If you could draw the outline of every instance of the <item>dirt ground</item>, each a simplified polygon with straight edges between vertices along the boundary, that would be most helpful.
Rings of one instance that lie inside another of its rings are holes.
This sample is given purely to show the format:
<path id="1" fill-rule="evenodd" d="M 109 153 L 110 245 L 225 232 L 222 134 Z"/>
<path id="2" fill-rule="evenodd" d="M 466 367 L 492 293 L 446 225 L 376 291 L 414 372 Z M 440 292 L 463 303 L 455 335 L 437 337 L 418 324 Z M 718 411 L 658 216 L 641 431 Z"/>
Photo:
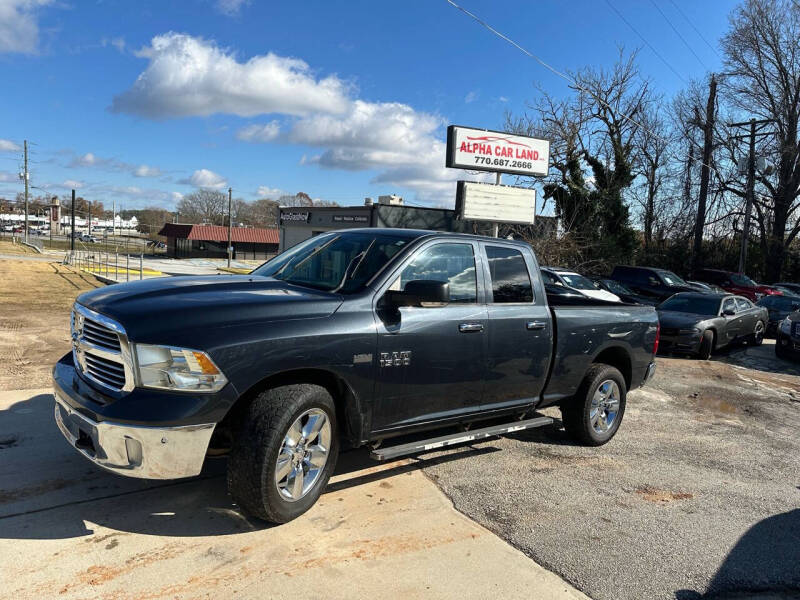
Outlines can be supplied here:
<path id="1" fill-rule="evenodd" d="M 69 327 L 69 310 L 76 297 L 82 292 L 101 285 L 92 277 L 55 262 L 3 259 L 0 264 L 0 391 L 48 387 L 52 365 L 70 348 Z M 0 254 L 8 254 L 16 248 L 6 241 L 0 244 Z M 20 250 L 19 254 L 33 254 Z"/>

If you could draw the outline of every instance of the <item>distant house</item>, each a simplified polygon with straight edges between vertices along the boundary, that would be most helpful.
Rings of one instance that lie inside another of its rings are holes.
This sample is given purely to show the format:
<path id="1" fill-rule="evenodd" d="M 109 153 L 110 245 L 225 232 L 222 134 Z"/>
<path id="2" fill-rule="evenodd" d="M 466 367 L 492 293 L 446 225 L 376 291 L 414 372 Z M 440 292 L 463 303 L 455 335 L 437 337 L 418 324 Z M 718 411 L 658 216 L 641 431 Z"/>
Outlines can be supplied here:
<path id="1" fill-rule="evenodd" d="M 167 254 L 175 258 L 227 258 L 228 227 L 222 226 L 166 223 L 157 235 L 167 237 Z M 279 231 L 275 229 L 233 227 L 231 234 L 234 259 L 263 259 L 270 258 L 278 252 L 279 238 Z"/>

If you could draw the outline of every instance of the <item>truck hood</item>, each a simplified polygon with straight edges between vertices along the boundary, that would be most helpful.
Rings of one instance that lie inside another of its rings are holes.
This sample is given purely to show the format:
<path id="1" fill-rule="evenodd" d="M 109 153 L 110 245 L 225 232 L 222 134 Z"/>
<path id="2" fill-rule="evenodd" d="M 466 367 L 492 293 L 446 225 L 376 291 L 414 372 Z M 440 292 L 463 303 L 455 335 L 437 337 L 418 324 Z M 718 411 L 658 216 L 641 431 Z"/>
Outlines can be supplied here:
<path id="1" fill-rule="evenodd" d="M 340 295 L 298 286 L 266 277 L 247 275 L 212 275 L 167 277 L 113 285 L 87 292 L 79 296 L 77 301 L 86 307 L 109 317 L 120 323 L 132 339 L 147 340 L 170 331 L 185 331 L 199 326 L 205 329 L 245 324 L 254 324 L 278 320 L 327 317 L 332 314 L 343 301 Z"/>

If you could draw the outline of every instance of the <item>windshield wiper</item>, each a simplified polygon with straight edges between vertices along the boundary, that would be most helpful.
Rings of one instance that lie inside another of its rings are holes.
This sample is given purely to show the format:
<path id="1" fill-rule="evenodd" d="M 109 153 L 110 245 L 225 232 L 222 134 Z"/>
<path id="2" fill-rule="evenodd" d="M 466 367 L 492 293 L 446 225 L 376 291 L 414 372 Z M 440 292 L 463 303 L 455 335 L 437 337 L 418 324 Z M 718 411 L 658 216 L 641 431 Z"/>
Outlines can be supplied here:
<path id="1" fill-rule="evenodd" d="M 294 271 L 304 264 L 314 256 L 320 252 L 339 238 L 341 236 L 337 236 L 319 246 L 312 251 L 309 255 L 304 258 L 298 263 L 294 264 L 290 261 L 288 262 L 272 275 L 273 278 L 277 278 L 276 276 L 280 274 L 292 264 Z"/>
<path id="2" fill-rule="evenodd" d="M 375 239 L 373 239 L 367 247 L 367 248 L 362 251 L 353 257 L 349 263 L 338 286 L 337 286 L 331 291 L 338 292 L 343 288 L 348 279 L 352 278 L 360 267 L 364 259 L 369 251 L 375 243 Z"/>

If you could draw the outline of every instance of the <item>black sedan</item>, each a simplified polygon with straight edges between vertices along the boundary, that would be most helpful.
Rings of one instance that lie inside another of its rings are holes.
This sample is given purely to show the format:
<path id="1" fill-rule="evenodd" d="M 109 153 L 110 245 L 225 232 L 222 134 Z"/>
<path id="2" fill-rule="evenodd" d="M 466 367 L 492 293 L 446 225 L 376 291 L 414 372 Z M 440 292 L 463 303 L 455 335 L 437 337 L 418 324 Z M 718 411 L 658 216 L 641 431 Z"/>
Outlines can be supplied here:
<path id="1" fill-rule="evenodd" d="M 796 360 L 800 360 L 800 311 L 796 311 L 791 313 L 778 324 L 776 338 L 775 351 L 777 356 L 783 358 L 790 358 Z"/>
<path id="2" fill-rule="evenodd" d="M 779 323 L 785 319 L 788 315 L 794 311 L 800 310 L 800 297 L 791 295 L 769 295 L 760 299 L 756 304 L 765 308 L 768 310 L 767 334 L 772 335 L 776 334 Z"/>
<path id="3" fill-rule="evenodd" d="M 703 359 L 708 359 L 715 350 L 739 341 L 746 341 L 752 345 L 761 345 L 768 320 L 767 308 L 756 306 L 747 299 L 740 296 L 691 292 L 686 292 L 673 295 L 657 307 L 661 330 L 659 350 L 692 354 L 696 355 Z"/>
<path id="4" fill-rule="evenodd" d="M 640 304 L 654 306 L 658 303 L 657 299 L 636 293 L 625 285 L 615 280 L 608 278 L 597 277 L 591 279 L 598 288 L 612 293 L 618 296 L 622 302 L 636 304 Z"/>

